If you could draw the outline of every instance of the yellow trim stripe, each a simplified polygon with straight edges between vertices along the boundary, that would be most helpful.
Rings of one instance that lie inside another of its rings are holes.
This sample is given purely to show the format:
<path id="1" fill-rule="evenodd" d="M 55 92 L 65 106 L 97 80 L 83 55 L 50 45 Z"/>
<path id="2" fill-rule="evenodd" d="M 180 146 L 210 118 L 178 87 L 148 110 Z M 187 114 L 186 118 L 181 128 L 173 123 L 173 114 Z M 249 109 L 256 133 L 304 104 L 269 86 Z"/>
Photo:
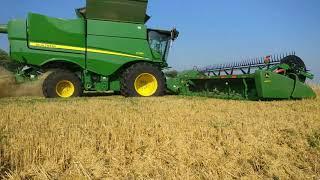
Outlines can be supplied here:
<path id="1" fill-rule="evenodd" d="M 54 44 L 42 43 L 34 42 L 30 42 L 29 45 L 31 46 L 44 48 L 59 49 L 70 50 L 81 51 L 85 51 L 86 49 L 84 48 L 71 46 L 61 45 Z"/>
<path id="2" fill-rule="evenodd" d="M 133 55 L 120 53 L 103 50 L 93 49 L 87 49 L 88 52 L 98 53 L 105 54 L 113 55 L 117 56 L 121 56 L 135 58 L 143 59 L 143 57 Z"/>
<path id="3" fill-rule="evenodd" d="M 51 44 L 47 43 L 31 42 L 28 44 L 31 46 L 43 48 L 58 49 L 68 50 L 83 51 L 81 52 L 85 51 L 95 53 L 106 54 L 118 56 L 128 57 L 135 58 L 144 59 L 144 57 L 127 54 L 115 52 L 103 50 L 96 49 L 92 49 L 88 48 L 88 49 L 80 47 L 69 46 L 63 45 Z"/>

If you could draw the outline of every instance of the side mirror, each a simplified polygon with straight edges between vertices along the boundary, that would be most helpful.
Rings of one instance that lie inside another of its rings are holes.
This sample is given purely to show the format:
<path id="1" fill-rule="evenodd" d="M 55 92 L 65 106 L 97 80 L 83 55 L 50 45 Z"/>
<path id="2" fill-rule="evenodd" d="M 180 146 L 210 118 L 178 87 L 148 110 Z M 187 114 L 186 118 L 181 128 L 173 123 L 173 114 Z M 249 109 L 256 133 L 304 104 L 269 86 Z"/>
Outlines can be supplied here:
<path id="1" fill-rule="evenodd" d="M 171 30 L 171 37 L 172 41 L 174 41 L 178 38 L 179 34 L 179 30 L 178 32 L 176 28 L 175 28 Z"/>

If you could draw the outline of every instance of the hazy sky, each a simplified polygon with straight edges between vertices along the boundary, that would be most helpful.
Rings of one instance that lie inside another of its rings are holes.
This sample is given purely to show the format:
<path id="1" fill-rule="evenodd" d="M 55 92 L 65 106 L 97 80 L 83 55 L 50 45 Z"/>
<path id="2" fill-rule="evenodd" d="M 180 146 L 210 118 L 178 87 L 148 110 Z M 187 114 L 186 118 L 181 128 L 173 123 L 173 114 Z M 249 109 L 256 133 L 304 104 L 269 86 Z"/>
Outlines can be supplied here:
<path id="1" fill-rule="evenodd" d="M 170 29 L 175 26 L 180 32 L 180 38 L 174 43 L 169 60 L 169 64 L 173 67 L 180 70 L 190 68 L 196 65 L 200 66 L 232 61 L 235 59 L 241 59 L 291 51 L 296 51 L 299 56 L 304 60 L 308 67 L 316 76 L 319 83 L 320 69 L 320 0 L 204 0 L 198 1 L 166 0 L 149 0 L 149 5 L 148 12 L 152 17 L 147 26 L 158 28 Z M 33 0 L 2 0 L 0 10 L 0 23 L 6 23 L 9 19 L 16 18 L 25 18 L 28 12 L 36 12 L 62 18 L 75 18 L 74 8 L 84 6 L 85 0 L 57 0 L 53 1 Z M 0 35 L 0 48 L 8 50 L 7 36 Z"/>

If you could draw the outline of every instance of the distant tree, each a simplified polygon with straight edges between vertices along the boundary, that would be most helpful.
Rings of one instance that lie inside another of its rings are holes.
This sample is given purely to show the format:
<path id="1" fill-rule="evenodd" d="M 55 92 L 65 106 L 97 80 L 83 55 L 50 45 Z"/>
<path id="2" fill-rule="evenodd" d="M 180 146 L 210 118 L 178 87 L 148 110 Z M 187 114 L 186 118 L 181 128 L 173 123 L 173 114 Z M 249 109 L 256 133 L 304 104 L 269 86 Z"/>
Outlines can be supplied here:
<path id="1" fill-rule="evenodd" d="M 173 78 L 177 76 L 178 75 L 178 71 L 174 70 L 168 70 L 170 71 L 166 71 L 165 74 L 168 78 L 169 77 Z"/>
<path id="2" fill-rule="evenodd" d="M 8 53 L 1 49 L 0 50 L 0 60 L 9 60 L 9 56 Z"/>

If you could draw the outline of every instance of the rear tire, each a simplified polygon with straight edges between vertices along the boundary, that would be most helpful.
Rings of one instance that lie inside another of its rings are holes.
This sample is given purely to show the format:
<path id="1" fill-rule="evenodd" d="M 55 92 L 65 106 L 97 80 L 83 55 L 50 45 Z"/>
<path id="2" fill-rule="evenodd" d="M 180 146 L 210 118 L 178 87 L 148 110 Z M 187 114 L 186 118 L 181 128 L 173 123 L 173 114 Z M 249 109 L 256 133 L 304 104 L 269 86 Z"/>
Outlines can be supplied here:
<path id="1" fill-rule="evenodd" d="M 165 92 L 165 78 L 163 72 L 156 67 L 150 64 L 146 63 L 138 63 L 133 65 L 128 68 L 122 73 L 121 84 L 121 95 L 122 95 L 126 97 L 144 97 L 159 96 L 163 96 Z"/>
<path id="2" fill-rule="evenodd" d="M 78 97 L 82 95 L 83 91 L 81 81 L 78 76 L 74 73 L 64 70 L 54 70 L 47 76 L 43 83 L 43 88 L 42 86 L 44 96 L 47 98 L 65 98 Z"/>

